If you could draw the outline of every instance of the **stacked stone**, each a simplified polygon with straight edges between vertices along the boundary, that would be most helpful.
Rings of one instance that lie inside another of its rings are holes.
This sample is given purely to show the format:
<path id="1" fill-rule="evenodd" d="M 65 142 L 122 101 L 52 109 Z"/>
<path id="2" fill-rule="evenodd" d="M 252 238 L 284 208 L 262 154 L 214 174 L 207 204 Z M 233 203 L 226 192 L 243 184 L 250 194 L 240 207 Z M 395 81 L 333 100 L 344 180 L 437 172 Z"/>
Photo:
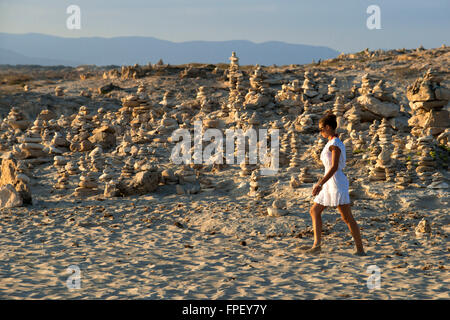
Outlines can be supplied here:
<path id="1" fill-rule="evenodd" d="M 98 194 L 99 190 L 98 189 L 98 185 L 96 181 L 96 179 L 93 173 L 89 171 L 83 171 L 81 175 L 79 184 L 75 191 L 74 195 L 80 197 L 93 195 Z"/>
<path id="2" fill-rule="evenodd" d="M 432 176 L 432 180 L 431 184 L 428 185 L 428 188 L 437 189 L 447 189 L 449 186 L 441 172 L 435 172 Z"/>
<path id="3" fill-rule="evenodd" d="M 334 95 L 339 92 L 339 89 L 337 85 L 337 79 L 335 78 L 333 78 L 331 82 L 328 86 L 327 93 L 329 95 Z"/>
<path id="4" fill-rule="evenodd" d="M 304 81 L 302 85 L 303 94 L 309 98 L 313 98 L 317 96 L 319 94 L 316 88 L 316 85 L 314 81 L 310 72 L 309 71 L 305 71 L 304 76 Z"/>
<path id="5" fill-rule="evenodd" d="M 343 116 L 343 115 L 345 111 L 344 101 L 342 96 L 338 95 L 336 98 L 333 109 L 333 112 L 336 117 L 337 125 L 337 132 L 343 132 L 346 128 L 345 124 L 345 120 Z"/>
<path id="6" fill-rule="evenodd" d="M 313 183 L 315 180 L 313 176 L 308 172 L 308 168 L 306 167 L 304 167 L 300 169 L 300 172 L 298 176 L 299 181 L 304 184 L 311 183 Z"/>
<path id="7" fill-rule="evenodd" d="M 148 123 L 150 119 L 150 106 L 148 105 L 142 104 L 140 105 L 132 108 L 132 116 L 133 120 L 130 123 L 131 127 L 137 128 L 144 124 Z"/>
<path id="8" fill-rule="evenodd" d="M 430 184 L 432 180 L 431 176 L 436 170 L 436 163 L 431 155 L 431 151 L 433 151 L 432 145 L 433 141 L 433 137 L 429 135 L 427 136 L 423 136 L 418 139 L 418 150 L 421 154 L 418 159 L 418 165 L 416 168 L 416 173 L 418 177 L 424 185 Z"/>
<path id="9" fill-rule="evenodd" d="M 104 162 L 104 157 L 102 148 L 98 145 L 96 148 L 92 150 L 89 154 L 91 171 L 96 172 L 100 172 L 103 170 Z"/>
<path id="10" fill-rule="evenodd" d="M 390 165 L 390 156 L 389 152 L 384 144 L 381 148 L 381 151 L 377 158 L 376 164 L 371 167 L 370 169 L 369 176 L 369 180 L 372 181 L 382 181 L 387 180 L 386 171 L 386 165 Z"/>
<path id="11" fill-rule="evenodd" d="M 64 94 L 64 89 L 62 87 L 58 86 L 56 87 L 55 88 L 55 96 L 63 96 Z"/>
<path id="12" fill-rule="evenodd" d="M 256 69 L 250 77 L 250 87 L 247 94 L 245 96 L 243 107 L 246 108 L 258 108 L 263 107 L 270 103 L 271 99 L 270 95 L 266 86 L 263 81 L 265 77 L 263 71 L 259 65 L 256 65 Z"/>
<path id="13" fill-rule="evenodd" d="M 16 129 L 23 130 L 27 129 L 30 124 L 30 121 L 26 120 L 24 114 L 16 107 L 12 107 L 10 111 L 4 121 L 6 123 L 13 129 L 16 130 Z"/>
<path id="14" fill-rule="evenodd" d="M 445 131 L 440 134 L 436 139 L 438 142 L 440 144 L 449 148 L 450 148 L 450 128 L 446 128 Z"/>
<path id="15" fill-rule="evenodd" d="M 213 106 L 214 104 L 212 100 L 208 98 L 208 97 L 205 91 L 205 87 L 203 86 L 202 86 L 198 88 L 196 99 L 200 105 L 200 111 L 205 114 L 207 114 L 213 111 Z"/>
<path id="16" fill-rule="evenodd" d="M 177 102 L 174 91 L 169 90 L 164 93 L 163 98 L 163 99 L 158 103 L 166 107 L 172 108 L 173 107 L 177 104 Z"/>
<path id="17" fill-rule="evenodd" d="M 265 78 L 265 76 L 261 67 L 259 64 L 256 64 L 255 69 L 253 73 L 250 77 L 249 79 L 251 88 L 252 88 L 258 91 L 258 90 L 262 89 L 263 85 L 263 82 Z"/>
<path id="18" fill-rule="evenodd" d="M 353 156 L 353 139 L 350 137 L 346 139 L 344 139 L 343 143 L 345 147 L 346 155 L 346 157 L 347 161 L 351 159 Z"/>
<path id="19" fill-rule="evenodd" d="M 404 151 L 403 153 L 404 146 L 404 142 L 402 138 L 396 137 L 395 137 L 393 141 L 394 148 L 393 152 L 391 156 L 393 159 L 400 160 L 404 160 Z"/>
<path id="20" fill-rule="evenodd" d="M 367 73 L 363 75 L 361 81 L 361 86 L 358 90 L 359 94 L 362 95 L 369 95 L 372 93 L 371 84 L 371 80 L 368 73 Z"/>
<path id="21" fill-rule="evenodd" d="M 360 127 L 361 121 L 360 109 L 355 106 L 353 106 L 346 114 L 347 119 L 348 123 L 346 128 L 348 132 L 355 131 L 353 130 L 359 131 L 361 126 Z"/>
<path id="22" fill-rule="evenodd" d="M 59 171 L 65 171 L 64 168 L 67 165 L 68 161 L 65 157 L 61 156 L 55 156 L 54 159 L 54 165 L 58 170 Z"/>
<path id="23" fill-rule="evenodd" d="M 297 134 L 293 133 L 291 136 L 290 146 L 291 150 L 291 157 L 289 165 L 288 172 L 296 172 L 301 165 L 300 154 L 300 146 L 301 142 L 298 138 Z"/>
<path id="24" fill-rule="evenodd" d="M 24 159 L 33 158 L 37 158 L 45 156 L 44 147 L 42 143 L 42 139 L 40 134 L 42 130 L 42 121 L 36 120 L 31 128 L 27 130 L 25 134 L 17 139 L 20 144 L 13 147 L 13 153 L 17 158 Z"/>
<path id="25" fill-rule="evenodd" d="M 238 83 L 242 81 L 243 79 L 243 75 L 241 71 L 239 69 L 239 59 L 236 55 L 236 51 L 235 53 L 233 50 L 232 55 L 229 59 L 230 63 L 228 71 L 228 83 L 230 88 L 236 88 Z"/>
<path id="26" fill-rule="evenodd" d="M 379 138 L 378 133 L 379 121 L 375 120 L 374 120 L 372 124 L 369 127 L 369 137 L 371 137 L 370 145 L 373 147 L 377 146 L 378 144 Z"/>
<path id="27" fill-rule="evenodd" d="M 80 173 L 80 170 L 76 162 L 72 161 L 71 161 L 67 163 L 65 167 L 66 172 L 70 175 L 76 175 Z"/>
<path id="28" fill-rule="evenodd" d="M 310 105 L 308 101 L 307 100 L 304 104 L 304 110 L 302 114 L 298 116 L 294 123 L 294 126 L 296 130 L 302 133 L 310 133 L 314 131 L 315 130 L 314 123 L 314 116 L 315 116 L 311 109 Z"/>
<path id="29" fill-rule="evenodd" d="M 320 160 L 320 156 L 322 151 L 326 144 L 325 140 L 321 138 L 318 138 L 311 151 L 313 160 L 314 160 L 316 164 L 318 164 L 322 165 L 322 161 Z"/>
<path id="30" fill-rule="evenodd" d="M 379 142 L 381 146 L 382 151 L 378 158 L 378 164 L 385 168 L 386 174 L 386 181 L 392 181 L 395 176 L 395 164 L 391 161 L 392 145 L 392 133 L 391 128 L 385 117 L 383 118 L 379 127 L 378 132 Z M 383 154 L 386 153 L 386 155 Z"/>
<path id="31" fill-rule="evenodd" d="M 261 193 L 259 187 L 260 187 L 259 182 L 260 177 L 259 174 L 259 170 L 255 170 L 251 173 L 250 180 L 250 190 L 248 194 L 248 195 L 252 197 L 256 197 L 261 196 Z"/>
<path id="32" fill-rule="evenodd" d="M 256 169 L 256 164 L 250 164 L 248 153 L 246 153 L 245 156 L 244 161 L 241 162 L 240 165 L 241 170 L 239 174 L 240 174 L 241 177 L 244 177 L 250 175 L 252 171 Z"/>
<path id="33" fill-rule="evenodd" d="M 351 132 L 350 130 L 350 135 L 354 149 L 361 150 L 365 148 L 366 143 L 362 136 L 362 134 L 359 134 L 356 130 L 352 130 Z"/>
<path id="34" fill-rule="evenodd" d="M 143 83 L 140 83 L 137 90 L 137 94 L 140 94 L 145 93 L 145 87 Z"/>
<path id="35" fill-rule="evenodd" d="M 295 107 L 300 108 L 297 112 L 302 112 L 301 106 L 303 105 L 303 102 L 301 93 L 302 89 L 300 83 L 298 79 L 296 79 L 287 84 L 282 84 L 281 90 L 278 91 L 275 96 L 275 102 L 281 105 L 289 107 Z"/>
<path id="36" fill-rule="evenodd" d="M 387 87 L 386 86 L 383 80 L 379 80 L 377 84 L 372 88 L 372 94 L 373 96 L 381 101 L 394 102 L 396 101 L 393 97 L 393 88 Z"/>
<path id="37" fill-rule="evenodd" d="M 59 174 L 59 178 L 58 176 L 57 182 L 54 187 L 56 188 L 54 189 L 66 189 L 68 184 L 69 177 L 69 173 L 65 171 L 60 171 Z"/>
<path id="38" fill-rule="evenodd" d="M 293 133 L 292 131 L 288 131 L 282 135 L 281 143 L 280 144 L 280 161 L 280 166 L 284 166 L 286 163 L 286 159 L 290 156 L 291 152 L 290 138 Z"/>
<path id="39" fill-rule="evenodd" d="M 134 173 L 134 168 L 132 158 L 128 158 L 125 162 L 123 167 L 122 168 L 120 176 L 120 179 L 127 178 L 129 178 L 133 176 L 135 172 Z"/>
<path id="40" fill-rule="evenodd" d="M 78 162 L 78 166 L 79 168 L 82 172 L 86 172 L 90 170 L 88 158 L 86 153 L 84 156 L 81 156 Z"/>
<path id="41" fill-rule="evenodd" d="M 395 178 L 395 188 L 398 189 L 403 190 L 407 188 L 412 181 L 411 177 L 409 176 L 407 172 L 403 171 L 399 171 L 401 172 L 398 172 Z"/>
<path id="42" fill-rule="evenodd" d="M 105 162 L 105 166 L 102 173 L 99 178 L 99 181 L 103 182 L 107 182 L 113 179 L 114 177 L 114 172 L 112 169 L 112 164 L 110 160 L 108 158 Z"/>
<path id="43" fill-rule="evenodd" d="M 267 208 L 268 214 L 270 216 L 278 217 L 279 216 L 283 216 L 287 214 L 288 213 L 287 209 L 286 202 L 285 200 L 277 199 L 272 203 L 272 206 Z"/>
<path id="44" fill-rule="evenodd" d="M 409 126 L 413 127 L 411 133 L 415 136 L 421 135 L 422 131 L 426 131 L 426 133 L 436 137 L 445 130 L 450 127 L 450 118 L 449 111 L 443 108 L 445 107 L 450 99 L 450 89 L 440 86 L 443 79 L 434 72 L 432 72 L 430 68 L 423 77 L 417 79 L 407 90 L 407 97 L 410 102 L 412 116 L 408 121 Z"/>

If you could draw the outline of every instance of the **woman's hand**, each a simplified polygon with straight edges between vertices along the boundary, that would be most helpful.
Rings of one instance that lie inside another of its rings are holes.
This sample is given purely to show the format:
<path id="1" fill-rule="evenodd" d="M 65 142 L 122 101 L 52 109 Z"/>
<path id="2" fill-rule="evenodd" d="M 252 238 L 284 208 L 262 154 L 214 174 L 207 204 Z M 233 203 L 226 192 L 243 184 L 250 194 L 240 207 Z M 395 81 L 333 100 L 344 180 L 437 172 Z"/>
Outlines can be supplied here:
<path id="1" fill-rule="evenodd" d="M 318 184 L 317 184 L 315 185 L 314 186 L 312 191 L 312 195 L 315 196 L 321 191 L 322 188 L 323 187 Z"/>

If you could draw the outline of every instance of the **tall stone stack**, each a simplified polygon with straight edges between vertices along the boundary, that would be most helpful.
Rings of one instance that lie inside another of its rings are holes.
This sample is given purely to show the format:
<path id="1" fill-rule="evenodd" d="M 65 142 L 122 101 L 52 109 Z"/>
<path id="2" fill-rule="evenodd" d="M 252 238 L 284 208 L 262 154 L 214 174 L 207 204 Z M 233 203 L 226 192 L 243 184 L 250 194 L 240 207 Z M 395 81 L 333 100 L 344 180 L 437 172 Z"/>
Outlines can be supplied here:
<path id="1" fill-rule="evenodd" d="M 298 168 L 301 166 L 300 153 L 300 146 L 301 142 L 299 139 L 297 134 L 292 134 L 291 137 L 290 145 L 291 153 L 291 158 L 289 164 L 288 172 L 295 172 L 299 170 Z"/>
<path id="2" fill-rule="evenodd" d="M 341 132 L 342 133 L 346 129 L 345 120 L 343 116 L 345 111 L 344 101 L 342 96 L 338 95 L 333 106 L 333 112 L 336 116 L 337 126 L 337 133 Z"/>
<path id="3" fill-rule="evenodd" d="M 303 94 L 307 97 L 309 98 L 313 98 L 319 95 L 319 93 L 316 87 L 316 84 L 312 77 L 312 76 L 311 72 L 307 71 L 305 71 L 304 76 L 304 81 L 302 85 Z"/>
<path id="4" fill-rule="evenodd" d="M 418 146 L 417 150 L 421 153 L 419 157 L 417 162 L 418 166 L 416 168 L 416 173 L 419 179 L 422 181 L 423 185 L 429 185 L 432 181 L 432 175 L 436 170 L 436 164 L 431 154 L 433 150 L 432 144 L 433 146 L 434 138 L 430 135 L 425 135 L 418 138 Z"/>
<path id="5" fill-rule="evenodd" d="M 392 181 L 395 176 L 395 168 L 394 164 L 391 160 L 392 148 L 392 132 L 391 128 L 389 124 L 384 117 L 381 122 L 380 126 L 378 130 L 379 143 L 380 143 L 382 149 L 381 153 L 378 157 L 379 162 L 380 166 L 385 168 L 386 181 Z"/>
<path id="6" fill-rule="evenodd" d="M 334 95 L 338 93 L 339 89 L 337 85 L 337 79 L 335 78 L 334 77 L 329 85 L 328 84 L 327 93 L 329 95 Z"/>
<path id="7" fill-rule="evenodd" d="M 311 133 L 313 132 L 317 129 L 314 125 L 314 116 L 315 116 L 308 101 L 305 101 L 304 105 L 304 109 L 303 113 L 298 116 L 294 122 L 294 126 L 296 131 L 303 133 Z"/>
<path id="8" fill-rule="evenodd" d="M 228 84 L 230 88 L 235 88 L 238 82 L 242 82 L 243 78 L 243 74 L 242 73 L 239 69 L 239 59 L 236 55 L 236 54 L 235 50 L 234 52 L 233 50 L 232 55 L 229 59 L 230 63 L 228 71 Z"/>
<path id="9" fill-rule="evenodd" d="M 16 107 L 12 107 L 6 118 L 4 122 L 8 124 L 12 129 L 17 130 L 15 129 L 23 130 L 27 129 L 31 122 L 25 118 L 25 115 Z"/>
<path id="10" fill-rule="evenodd" d="M 361 79 L 361 86 L 358 90 L 359 94 L 362 95 L 368 95 L 372 93 L 371 82 L 371 80 L 368 73 L 367 73 L 363 75 Z"/>
<path id="11" fill-rule="evenodd" d="M 258 108 L 266 106 L 271 101 L 271 97 L 268 91 L 267 87 L 264 83 L 265 76 L 262 69 L 258 64 L 253 73 L 250 77 L 250 87 L 247 94 L 245 96 L 244 105 L 243 103 L 244 108 Z"/>
<path id="12" fill-rule="evenodd" d="M 443 108 L 448 104 L 450 97 L 450 90 L 440 85 L 443 79 L 430 69 L 424 74 L 424 76 L 417 79 L 412 85 L 407 88 L 407 96 L 411 110 L 412 116 L 408 121 L 409 126 L 413 127 L 410 133 L 417 137 L 424 131 L 428 134 L 436 137 L 450 127 L 449 111 Z"/>

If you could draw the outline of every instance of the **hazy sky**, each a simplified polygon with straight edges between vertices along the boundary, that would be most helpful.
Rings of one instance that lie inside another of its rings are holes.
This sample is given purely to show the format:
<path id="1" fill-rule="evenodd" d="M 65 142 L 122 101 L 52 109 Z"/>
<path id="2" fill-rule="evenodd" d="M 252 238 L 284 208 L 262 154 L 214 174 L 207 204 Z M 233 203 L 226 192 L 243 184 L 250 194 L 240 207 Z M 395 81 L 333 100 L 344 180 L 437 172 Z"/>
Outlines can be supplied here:
<path id="1" fill-rule="evenodd" d="M 0 32 L 15 33 L 42 33 L 67 37 L 96 36 L 106 37 L 125 36 L 149 36 L 177 42 L 196 40 L 249 40 L 255 42 L 261 42 L 275 40 L 292 43 L 328 46 L 342 52 L 358 51 L 367 47 L 371 49 L 387 48 L 416 48 L 422 44 L 425 48 L 438 47 L 444 43 L 450 46 L 450 0 L 312 0 L 163 0 L 159 1 L 141 0 L 0 0 Z M 65 22 L 69 16 L 65 9 L 71 4 L 78 5 L 81 9 L 81 30 L 68 30 Z M 369 16 L 366 12 L 367 7 L 374 4 L 381 8 L 381 30 L 369 30 L 365 24 Z"/>

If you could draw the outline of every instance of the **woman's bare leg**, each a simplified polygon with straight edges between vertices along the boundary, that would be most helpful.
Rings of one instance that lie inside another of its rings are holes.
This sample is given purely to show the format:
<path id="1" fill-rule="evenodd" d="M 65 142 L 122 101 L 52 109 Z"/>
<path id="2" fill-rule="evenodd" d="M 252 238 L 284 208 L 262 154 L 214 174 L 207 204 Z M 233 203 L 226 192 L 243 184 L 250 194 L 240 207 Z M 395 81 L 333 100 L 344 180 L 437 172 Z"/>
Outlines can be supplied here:
<path id="1" fill-rule="evenodd" d="M 337 206 L 338 210 L 340 213 L 342 218 L 349 228 L 352 235 L 354 239 L 357 251 L 356 250 L 356 254 L 360 255 L 364 255 L 364 251 L 359 228 L 351 212 L 351 209 L 350 204 L 347 204 L 343 205 Z"/>
<path id="2" fill-rule="evenodd" d="M 312 219 L 314 234 L 314 243 L 312 249 L 316 248 L 320 248 L 321 243 L 322 223 L 321 214 L 325 207 L 325 206 L 321 205 L 317 203 L 314 203 L 314 204 L 310 210 L 310 214 Z"/>

